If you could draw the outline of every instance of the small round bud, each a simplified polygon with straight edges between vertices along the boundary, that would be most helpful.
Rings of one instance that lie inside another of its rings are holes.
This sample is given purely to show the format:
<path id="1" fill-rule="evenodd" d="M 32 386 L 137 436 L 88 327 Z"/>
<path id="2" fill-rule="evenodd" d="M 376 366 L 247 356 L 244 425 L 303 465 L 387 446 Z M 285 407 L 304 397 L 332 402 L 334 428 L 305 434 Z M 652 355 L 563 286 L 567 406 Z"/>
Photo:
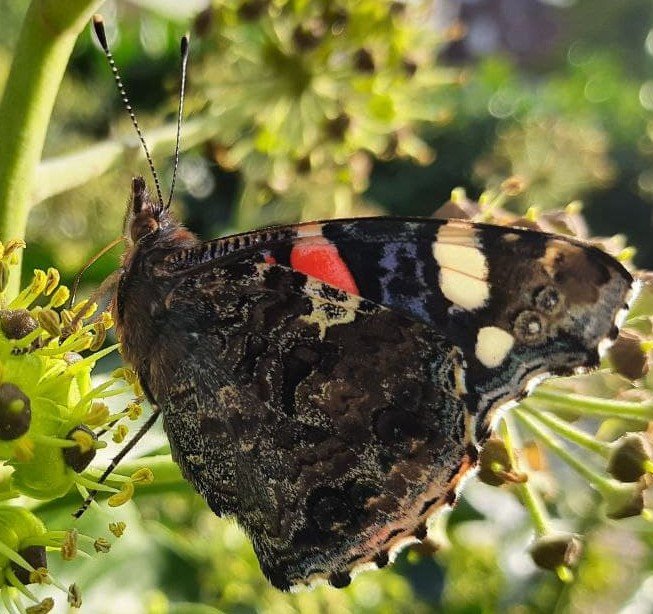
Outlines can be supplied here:
<path id="1" fill-rule="evenodd" d="M 645 463 L 651 460 L 652 456 L 651 444 L 647 441 L 643 435 L 635 433 L 628 433 L 616 441 L 608 462 L 607 470 L 613 477 L 622 482 L 637 482 L 646 472 Z"/>
<path id="2" fill-rule="evenodd" d="M 293 44 L 299 52 L 306 52 L 310 51 L 318 46 L 323 38 L 326 30 L 326 24 L 320 19 L 315 18 L 296 26 L 293 32 L 292 37 Z"/>
<path id="3" fill-rule="evenodd" d="M 26 560 L 35 570 L 43 569 L 47 570 L 47 559 L 45 546 L 30 546 L 18 551 L 18 554 Z M 33 577 L 33 573 L 12 561 L 11 566 L 12 570 L 15 574 L 19 581 L 25 585 L 32 583 L 42 583 Z"/>
<path id="4" fill-rule="evenodd" d="M 14 440 L 25 434 L 29 429 L 31 421 L 31 404 L 29 399 L 16 385 L 9 383 L 2 383 L 0 386 L 0 439 L 5 441 Z"/>
<path id="5" fill-rule="evenodd" d="M 342 141 L 350 124 L 350 117 L 345 113 L 341 113 L 336 117 L 328 121 L 325 126 L 325 130 L 328 136 L 334 140 Z"/>
<path id="6" fill-rule="evenodd" d="M 615 371 L 631 380 L 636 380 L 646 375 L 649 369 L 648 358 L 647 353 L 643 351 L 642 344 L 642 338 L 636 333 L 632 331 L 621 330 L 616 340 L 609 350 L 609 357 Z"/>
<path id="7" fill-rule="evenodd" d="M 604 497 L 606 500 L 606 517 L 613 519 L 621 519 L 640 515 L 644 508 L 643 486 L 641 482 L 634 484 L 621 484 L 623 488 L 616 491 L 610 497 Z"/>
<path id="8" fill-rule="evenodd" d="M 16 310 L 4 310 L 0 311 L 0 328 L 7 339 L 20 339 L 32 332 L 38 327 L 38 323 L 26 309 L 18 309 Z"/>
<path id="9" fill-rule="evenodd" d="M 526 481 L 526 476 L 513 470 L 511 459 L 504 442 L 500 439 L 496 438 L 492 438 L 485 443 L 479 454 L 479 472 L 478 476 L 481 481 L 492 486 L 500 486 L 507 482 L 522 482 Z"/>
<path id="10" fill-rule="evenodd" d="M 541 537 L 535 540 L 530 549 L 531 556 L 536 565 L 542 569 L 555 570 L 560 567 L 574 567 L 578 562 L 582 553 L 582 544 L 576 535 L 565 533 L 553 533 Z"/>
<path id="11" fill-rule="evenodd" d="M 84 424 L 80 424 L 67 433 L 66 439 L 76 442 L 76 446 L 63 449 L 63 455 L 66 465 L 78 473 L 84 471 L 92 461 L 96 454 L 95 442 L 97 441 L 97 437 L 95 433 Z"/>
<path id="12" fill-rule="evenodd" d="M 269 0 L 247 0 L 242 3 L 238 9 L 238 17 L 244 21 L 253 21 L 261 17 L 268 7 Z"/>
<path id="13" fill-rule="evenodd" d="M 375 69 L 375 64 L 374 59 L 370 51 L 364 48 L 360 48 L 354 55 L 353 59 L 354 67 L 357 71 L 364 73 L 374 73 Z"/>

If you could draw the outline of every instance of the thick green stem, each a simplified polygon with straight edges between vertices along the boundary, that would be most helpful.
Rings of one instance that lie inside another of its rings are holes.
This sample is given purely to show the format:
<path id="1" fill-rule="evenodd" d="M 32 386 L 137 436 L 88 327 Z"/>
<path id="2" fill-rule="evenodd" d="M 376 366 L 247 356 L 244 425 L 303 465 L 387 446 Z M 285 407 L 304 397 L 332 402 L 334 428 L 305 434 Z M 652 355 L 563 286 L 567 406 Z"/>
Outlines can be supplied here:
<path id="1" fill-rule="evenodd" d="M 553 411 L 566 411 L 586 415 L 610 416 L 624 418 L 630 418 L 648 421 L 653 420 L 653 402 L 649 401 L 639 402 L 612 400 L 553 390 L 549 388 L 539 387 L 529 399 L 529 403 L 535 402 L 544 405 L 545 409 Z"/>
<path id="2" fill-rule="evenodd" d="M 25 17 L 0 105 L 0 132 L 2 139 L 0 150 L 0 240 L 5 241 L 11 238 L 24 239 L 34 176 L 40 159 L 53 106 L 65 69 L 77 36 L 100 4 L 102 0 L 32 0 Z M 8 297 L 15 296 L 19 287 L 20 267 L 16 267 L 9 280 Z"/>

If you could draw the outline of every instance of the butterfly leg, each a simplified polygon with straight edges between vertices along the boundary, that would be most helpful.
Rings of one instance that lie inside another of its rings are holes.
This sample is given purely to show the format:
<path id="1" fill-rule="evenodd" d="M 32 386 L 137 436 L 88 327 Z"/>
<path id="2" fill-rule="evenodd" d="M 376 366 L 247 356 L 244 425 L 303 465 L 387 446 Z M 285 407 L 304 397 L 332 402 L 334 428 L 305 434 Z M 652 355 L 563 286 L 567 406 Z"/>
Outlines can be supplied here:
<path id="1" fill-rule="evenodd" d="M 155 423 L 161 412 L 159 406 L 153 406 L 153 411 L 151 415 L 134 436 L 111 461 L 98 480 L 98 484 L 102 484 L 108 477 L 123 459 L 135 446 L 140 440 L 150 429 Z M 97 494 L 98 490 L 92 490 L 89 494 L 80 507 L 72 516 L 77 519 L 80 518 L 89 507 Z"/>

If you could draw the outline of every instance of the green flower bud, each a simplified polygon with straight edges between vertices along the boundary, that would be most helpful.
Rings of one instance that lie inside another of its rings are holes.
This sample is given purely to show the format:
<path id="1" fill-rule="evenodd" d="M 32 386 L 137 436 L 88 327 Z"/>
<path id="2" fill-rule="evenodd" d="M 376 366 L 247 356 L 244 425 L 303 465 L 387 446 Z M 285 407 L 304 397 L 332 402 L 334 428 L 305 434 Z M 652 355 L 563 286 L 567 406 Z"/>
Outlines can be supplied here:
<path id="1" fill-rule="evenodd" d="M 375 64 L 374 59 L 370 51 L 364 48 L 361 48 L 354 54 L 353 61 L 354 68 L 359 72 L 371 74 L 375 72 Z"/>
<path id="2" fill-rule="evenodd" d="M 543 536 L 535 540 L 530 549 L 530 553 L 533 560 L 538 567 L 549 570 L 556 570 L 560 567 L 572 567 L 576 566 L 582 553 L 582 544 L 577 535 L 566 533 L 551 533 Z"/>
<path id="3" fill-rule="evenodd" d="M 604 498 L 606 501 L 606 517 L 614 519 L 621 519 L 640 515 L 644 508 L 643 487 L 642 483 L 632 484 L 623 484 L 617 483 L 620 487 L 613 489 L 616 491 L 608 495 L 604 494 Z"/>
<path id="4" fill-rule="evenodd" d="M 646 473 L 645 463 L 651 460 L 652 456 L 651 445 L 642 434 L 636 433 L 628 433 L 616 441 L 609 458 L 607 470 L 613 477 L 622 482 L 638 482 L 641 477 Z"/>
<path id="5" fill-rule="evenodd" d="M 647 353 L 643 351 L 642 344 L 642 338 L 635 332 L 628 330 L 621 330 L 615 342 L 609 349 L 609 356 L 613 367 L 617 372 L 631 380 L 635 380 L 645 376 L 649 369 L 648 358 Z"/>
<path id="6" fill-rule="evenodd" d="M 36 569 L 47 569 L 47 560 L 46 551 L 44 546 L 29 546 L 17 552 L 30 564 Z M 32 583 L 38 583 L 35 579 L 30 571 L 12 561 L 10 565 L 12 569 L 19 581 L 26 585 Z"/>
<path id="7" fill-rule="evenodd" d="M 8 441 L 17 439 L 26 433 L 29 429 L 31 422 L 32 413 L 30 400 L 16 385 L 9 383 L 2 383 L 0 386 L 0 440 Z"/>
<path id="8" fill-rule="evenodd" d="M 350 124 L 350 117 L 346 113 L 342 113 L 326 122 L 325 130 L 330 139 L 338 141 L 343 140 L 346 132 Z"/>
<path id="9" fill-rule="evenodd" d="M 317 47 L 322 40 L 326 31 L 326 25 L 322 19 L 313 19 L 307 22 L 297 25 L 294 30 L 292 36 L 293 43 L 296 49 L 301 52 L 307 52 Z"/>
<path id="10" fill-rule="evenodd" d="M 95 457 L 96 453 L 95 442 L 97 441 L 97 437 L 95 433 L 85 425 L 81 424 L 72 429 L 65 438 L 76 442 L 77 446 L 63 449 L 63 455 L 66 465 L 78 473 L 80 473 L 85 470 Z"/>
<path id="11" fill-rule="evenodd" d="M 526 481 L 526 475 L 514 472 L 510 456 L 503 440 L 496 438 L 492 438 L 485 443 L 479 454 L 479 471 L 478 476 L 481 481 L 492 486 L 500 486 L 507 482 L 522 482 Z"/>
<path id="12" fill-rule="evenodd" d="M 269 4 L 269 0 L 247 0 L 242 3 L 238 9 L 238 17 L 244 21 L 253 21 L 261 17 L 266 10 Z"/>
<path id="13" fill-rule="evenodd" d="M 15 310 L 4 310 L 0 311 L 0 329 L 7 339 L 20 339 L 32 332 L 38 327 L 38 323 L 26 309 L 17 309 Z"/>

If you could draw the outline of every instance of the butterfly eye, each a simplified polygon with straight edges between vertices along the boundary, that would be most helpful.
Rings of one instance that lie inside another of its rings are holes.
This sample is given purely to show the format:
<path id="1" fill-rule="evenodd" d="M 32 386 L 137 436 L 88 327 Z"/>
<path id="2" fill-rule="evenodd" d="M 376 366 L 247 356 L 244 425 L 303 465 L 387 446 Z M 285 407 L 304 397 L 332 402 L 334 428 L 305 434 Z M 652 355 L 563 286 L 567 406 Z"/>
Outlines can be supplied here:
<path id="1" fill-rule="evenodd" d="M 544 339 L 546 332 L 545 320 L 542 315 L 537 312 L 528 310 L 520 313 L 515 320 L 513 325 L 513 329 L 515 336 L 520 342 L 528 344 L 534 344 L 540 342 Z"/>
<path id="2" fill-rule="evenodd" d="M 159 223 L 152 217 L 149 216 L 138 219 L 138 218 L 133 221 L 131 228 L 131 236 L 133 241 L 136 242 L 146 236 L 154 232 L 159 228 Z"/>
<path id="3" fill-rule="evenodd" d="M 561 296 L 557 289 L 552 286 L 547 286 L 540 289 L 534 294 L 534 306 L 540 311 L 551 314 L 557 313 L 561 309 L 562 305 Z"/>

